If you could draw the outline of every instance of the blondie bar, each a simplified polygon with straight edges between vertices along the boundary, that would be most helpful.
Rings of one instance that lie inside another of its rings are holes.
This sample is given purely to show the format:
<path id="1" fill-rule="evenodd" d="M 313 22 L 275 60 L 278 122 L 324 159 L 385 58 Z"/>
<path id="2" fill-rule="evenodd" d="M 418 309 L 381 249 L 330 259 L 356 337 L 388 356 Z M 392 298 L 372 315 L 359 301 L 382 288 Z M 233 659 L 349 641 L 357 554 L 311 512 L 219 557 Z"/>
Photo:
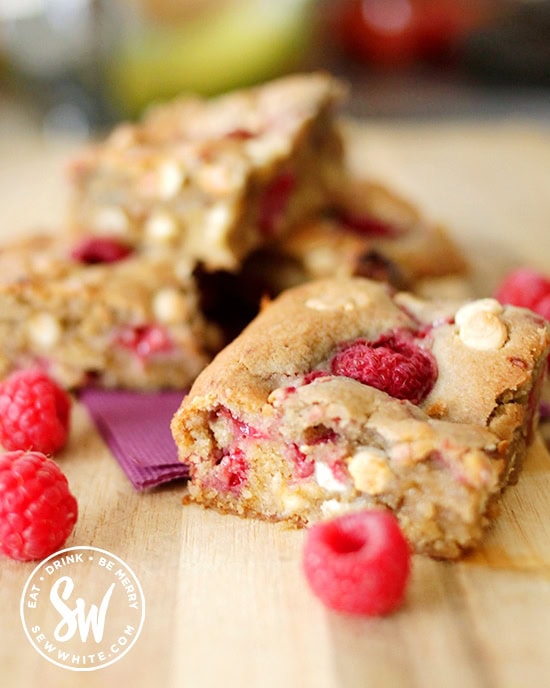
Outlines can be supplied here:
<path id="1" fill-rule="evenodd" d="M 452 276 L 465 276 L 467 272 L 466 260 L 459 249 L 442 226 L 427 219 L 411 204 L 383 185 L 371 180 L 350 179 L 332 208 L 301 223 L 285 236 L 252 255 L 245 265 L 243 272 L 264 286 L 271 295 L 278 294 L 284 289 L 314 279 L 357 276 L 388 282 L 398 289 L 420 288 L 422 281 Z"/>
<path id="2" fill-rule="evenodd" d="M 106 140 L 83 151 L 71 166 L 74 195 L 72 223 L 77 233 L 117 235 L 128 243 L 142 247 L 167 245 L 210 270 L 235 270 L 252 250 L 286 233 L 296 223 L 323 208 L 344 182 L 343 145 L 333 114 L 345 91 L 339 82 L 322 73 L 284 77 L 262 86 L 235 92 L 211 99 L 185 98 L 153 108 L 139 124 L 123 124 L 117 127 Z"/>
<path id="3" fill-rule="evenodd" d="M 176 259 L 162 251 L 136 255 L 126 246 L 112 239 L 84 239 L 71 247 L 69 236 L 37 236 L 23 242 L 3 247 L 0 256 L 0 378 L 17 369 L 39 365 L 66 388 L 75 388 L 88 384 L 139 389 L 186 388 L 222 344 L 217 327 L 204 318 L 200 310 L 199 296 L 188 262 Z"/>
<path id="4" fill-rule="evenodd" d="M 550 340 L 549 324 L 528 310 L 499 305 L 493 298 L 464 303 L 426 301 L 406 293 L 395 293 L 386 285 L 360 277 L 312 282 L 286 291 L 267 307 L 199 376 L 173 418 L 172 429 L 181 461 L 189 465 L 191 477 L 187 500 L 236 514 L 291 522 L 301 525 L 347 511 L 375 507 L 393 510 L 416 551 L 452 559 L 479 541 L 501 491 L 516 475 L 533 433 Z"/>

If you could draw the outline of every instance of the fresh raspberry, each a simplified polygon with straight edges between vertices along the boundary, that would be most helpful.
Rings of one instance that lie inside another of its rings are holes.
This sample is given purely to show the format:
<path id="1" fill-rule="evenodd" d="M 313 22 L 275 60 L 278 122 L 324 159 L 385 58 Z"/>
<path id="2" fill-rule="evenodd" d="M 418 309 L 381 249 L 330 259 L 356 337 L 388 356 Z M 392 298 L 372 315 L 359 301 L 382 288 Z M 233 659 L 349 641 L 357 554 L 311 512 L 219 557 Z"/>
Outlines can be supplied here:
<path id="1" fill-rule="evenodd" d="M 355 614 L 376 615 L 388 614 L 396 609 L 403 600 L 410 571 L 410 548 L 402 533 L 394 516 L 388 512 L 379 510 L 369 510 L 345 515 L 313 526 L 308 532 L 304 549 L 303 564 L 305 575 L 315 595 L 333 610 Z"/>
<path id="2" fill-rule="evenodd" d="M 535 308 L 535 312 L 543 317 L 550 322 L 550 293 L 544 297 L 537 303 Z"/>
<path id="3" fill-rule="evenodd" d="M 261 232 L 266 236 L 271 237 L 276 231 L 278 222 L 284 213 L 286 209 L 292 193 L 296 184 L 295 176 L 290 172 L 282 172 L 267 186 L 260 204 L 259 213 L 259 224 Z"/>
<path id="4" fill-rule="evenodd" d="M 72 531 L 77 519 L 78 507 L 75 497 L 70 493 L 67 479 L 57 464 L 40 452 L 12 451 L 0 455 L 0 551 L 13 559 L 24 561 L 40 559 L 48 556 L 63 546 Z"/>
<path id="5" fill-rule="evenodd" d="M 541 302 L 546 301 L 550 296 L 550 280 L 541 274 L 534 271 L 528 268 L 520 268 L 509 273 L 504 279 L 496 290 L 495 297 L 503 304 L 510 304 L 516 306 L 528 308 L 542 315 L 538 307 Z M 546 311 L 550 310 L 548 306 L 545 306 Z M 549 317 L 547 312 L 545 317 Z"/>
<path id="6" fill-rule="evenodd" d="M 112 237 L 86 237 L 71 250 L 71 257 L 75 260 L 86 264 L 109 263 L 117 262 L 128 256 L 133 251 L 130 247 L 116 238 Z"/>
<path id="7" fill-rule="evenodd" d="M 29 450 L 53 454 L 62 448 L 66 443 L 69 430 L 71 404 L 69 395 L 40 369 L 28 369 L 13 373 L 0 384 L 0 443 L 7 450 Z"/>
<path id="8" fill-rule="evenodd" d="M 417 405 L 425 398 L 432 388 L 437 377 L 437 366 L 434 358 L 429 352 L 417 346 L 414 342 L 411 334 L 403 331 L 383 335 L 375 342 L 359 339 L 345 346 L 335 354 L 331 362 L 332 374 L 350 377 L 370 386 L 383 391 L 398 399 L 406 399 Z"/>

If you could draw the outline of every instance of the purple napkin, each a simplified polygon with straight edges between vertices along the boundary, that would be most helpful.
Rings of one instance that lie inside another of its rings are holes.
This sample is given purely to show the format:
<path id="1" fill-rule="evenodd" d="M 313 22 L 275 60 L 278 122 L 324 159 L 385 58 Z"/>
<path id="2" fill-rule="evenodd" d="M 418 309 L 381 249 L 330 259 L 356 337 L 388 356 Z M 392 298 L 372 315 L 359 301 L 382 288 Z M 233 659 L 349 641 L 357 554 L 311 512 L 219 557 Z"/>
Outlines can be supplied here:
<path id="1" fill-rule="evenodd" d="M 99 432 L 135 489 L 139 491 L 157 486 L 169 481 L 188 477 L 188 470 L 186 466 L 178 462 L 176 446 L 170 431 L 170 422 L 184 395 L 183 391 L 170 391 L 154 393 L 141 393 L 125 391 L 88 388 L 80 392 L 79 399 L 87 408 Z"/>

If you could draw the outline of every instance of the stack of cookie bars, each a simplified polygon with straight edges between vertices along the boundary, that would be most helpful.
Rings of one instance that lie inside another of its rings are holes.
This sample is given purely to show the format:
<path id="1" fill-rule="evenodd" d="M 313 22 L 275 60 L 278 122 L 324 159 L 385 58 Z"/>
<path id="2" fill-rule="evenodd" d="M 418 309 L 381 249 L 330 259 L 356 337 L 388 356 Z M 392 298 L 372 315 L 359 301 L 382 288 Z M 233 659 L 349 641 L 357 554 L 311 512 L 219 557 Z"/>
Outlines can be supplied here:
<path id="1" fill-rule="evenodd" d="M 4 277 L 0 287 L 0 376 L 22 367 L 41 366 L 65 387 L 75 389 L 88 385 L 146 390 L 188 387 L 199 377 L 171 425 L 182 459 L 191 469 L 190 499 L 230 512 L 304 524 L 337 512 L 373 505 L 395 510 L 416 549 L 440 556 L 455 556 L 478 540 L 492 504 L 519 464 L 536 423 L 536 402 L 549 342 L 548 326 L 528 312 L 501 311 L 495 302 L 477 307 L 461 327 L 456 317 L 463 304 L 427 301 L 397 292 L 421 292 L 426 281 L 467 273 L 466 261 L 442 227 L 422 217 L 415 208 L 376 181 L 354 178 L 348 170 L 338 113 L 346 88 L 326 73 L 289 76 L 261 86 L 209 99 L 185 98 L 150 109 L 138 124 L 120 124 L 106 139 L 83 150 L 70 165 L 72 200 L 68 230 L 3 247 L 0 256 Z M 350 341 L 376 342 L 398 331 L 433 357 L 436 374 L 426 398 L 394 398 L 388 389 L 333 372 L 330 361 Z M 265 299 L 276 299 L 232 344 L 224 348 L 256 314 Z M 487 392 L 477 375 L 490 363 L 494 382 Z M 483 344 L 468 344 L 468 327 Z"/>

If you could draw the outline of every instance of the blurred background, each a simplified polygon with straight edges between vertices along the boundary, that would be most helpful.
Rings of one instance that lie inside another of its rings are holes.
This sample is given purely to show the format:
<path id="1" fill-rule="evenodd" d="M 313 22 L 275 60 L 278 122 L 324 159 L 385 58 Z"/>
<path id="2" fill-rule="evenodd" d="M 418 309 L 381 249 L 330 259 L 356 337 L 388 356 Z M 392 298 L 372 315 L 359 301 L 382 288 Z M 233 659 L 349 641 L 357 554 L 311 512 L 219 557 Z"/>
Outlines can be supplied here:
<path id="1" fill-rule="evenodd" d="M 550 2 L 546 0 L 0 0 L 0 123 L 0 131 L 23 118 L 48 131 L 68 131 L 85 136 L 109 126 L 119 118 L 136 118 L 149 104 L 187 91 L 210 95 L 258 82 L 292 71 L 324 68 L 349 80 L 352 86 L 347 114 L 364 117 L 389 118 L 418 118 L 527 115 L 550 122 Z"/>

